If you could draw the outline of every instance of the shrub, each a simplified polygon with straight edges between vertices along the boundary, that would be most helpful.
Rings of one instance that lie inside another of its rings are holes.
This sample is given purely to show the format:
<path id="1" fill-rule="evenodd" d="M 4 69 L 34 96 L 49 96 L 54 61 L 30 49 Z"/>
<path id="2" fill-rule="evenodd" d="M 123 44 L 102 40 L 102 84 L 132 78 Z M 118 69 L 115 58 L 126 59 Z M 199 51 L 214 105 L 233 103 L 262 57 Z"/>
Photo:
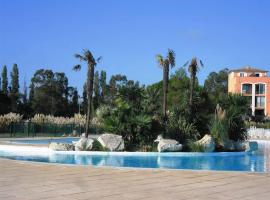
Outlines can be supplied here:
<path id="1" fill-rule="evenodd" d="M 199 133 L 194 123 L 190 122 L 186 119 L 186 115 L 183 110 L 179 108 L 175 108 L 174 110 L 169 113 L 168 118 L 167 130 L 166 133 L 167 137 L 174 139 L 178 141 L 182 144 L 186 144 L 188 140 L 196 140 L 199 135 Z"/>
<path id="2" fill-rule="evenodd" d="M 187 150 L 188 150 L 192 152 L 204 152 L 205 150 L 204 146 L 195 142 L 191 141 L 190 140 L 187 144 Z"/>
<path id="3" fill-rule="evenodd" d="M 13 113 L 7 113 L 9 114 L 1 115 L 0 116 L 0 126 L 2 126 L 9 125 L 9 124 L 22 121 L 23 116 L 19 114 Z"/>
<path id="4" fill-rule="evenodd" d="M 226 118 L 227 122 L 228 134 L 229 139 L 236 141 L 242 141 L 247 139 L 247 131 L 245 127 L 244 117 L 247 115 L 248 111 L 248 105 L 249 105 L 247 100 L 244 96 L 238 95 L 227 95 L 226 97 L 222 99 L 221 104 L 221 105 L 226 111 Z"/>
<path id="5" fill-rule="evenodd" d="M 226 118 L 226 114 L 225 110 L 224 110 L 217 104 L 215 112 L 215 115 L 213 119 L 212 120 L 210 127 L 210 131 L 211 135 L 215 141 L 216 144 L 220 145 L 224 145 L 224 143 L 228 138 L 228 131 Z"/>
<path id="6" fill-rule="evenodd" d="M 94 139 L 93 145 L 91 150 L 94 151 L 108 151 L 108 149 L 104 148 L 97 139 Z"/>

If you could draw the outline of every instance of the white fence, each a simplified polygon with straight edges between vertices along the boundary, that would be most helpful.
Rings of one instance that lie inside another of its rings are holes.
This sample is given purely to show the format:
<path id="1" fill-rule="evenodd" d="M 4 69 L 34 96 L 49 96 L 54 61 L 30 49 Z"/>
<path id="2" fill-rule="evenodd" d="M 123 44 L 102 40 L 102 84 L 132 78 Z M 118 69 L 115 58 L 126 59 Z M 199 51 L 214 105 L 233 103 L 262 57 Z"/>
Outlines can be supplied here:
<path id="1" fill-rule="evenodd" d="M 249 129 L 248 130 L 249 139 L 254 140 L 270 140 L 270 129 L 266 129 L 260 128 L 252 127 Z"/>

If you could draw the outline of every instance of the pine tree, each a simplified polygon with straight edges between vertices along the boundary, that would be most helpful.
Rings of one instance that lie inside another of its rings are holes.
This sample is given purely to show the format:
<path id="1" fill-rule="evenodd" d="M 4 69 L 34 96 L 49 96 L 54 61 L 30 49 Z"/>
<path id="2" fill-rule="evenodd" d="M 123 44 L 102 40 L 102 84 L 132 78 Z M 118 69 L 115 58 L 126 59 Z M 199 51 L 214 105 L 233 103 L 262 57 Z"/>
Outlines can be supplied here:
<path id="1" fill-rule="evenodd" d="M 19 96 L 19 73 L 17 65 L 18 64 L 14 64 L 13 67 L 12 71 L 10 75 L 11 75 L 11 90 L 10 88 L 11 103 L 12 111 L 15 112 L 17 111 L 17 107 Z"/>
<path id="2" fill-rule="evenodd" d="M 8 82 L 7 73 L 7 69 L 6 65 L 4 65 L 2 71 L 2 91 L 4 94 L 8 94 Z"/>
<path id="3" fill-rule="evenodd" d="M 24 105 L 27 104 L 27 100 L 28 92 L 26 82 L 24 79 L 24 85 L 23 92 L 24 90 L 23 97 L 23 103 Z"/>
<path id="4" fill-rule="evenodd" d="M 19 72 L 17 64 L 14 64 L 13 67 L 11 74 L 11 93 L 14 94 L 18 94 L 19 92 Z"/>

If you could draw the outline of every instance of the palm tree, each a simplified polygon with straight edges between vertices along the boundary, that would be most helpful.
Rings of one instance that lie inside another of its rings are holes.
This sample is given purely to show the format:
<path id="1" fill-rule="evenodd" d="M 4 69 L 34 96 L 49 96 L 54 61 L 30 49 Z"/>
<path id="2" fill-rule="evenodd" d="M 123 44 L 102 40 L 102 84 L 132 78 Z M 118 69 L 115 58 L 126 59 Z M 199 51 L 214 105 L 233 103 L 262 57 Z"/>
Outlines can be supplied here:
<path id="1" fill-rule="evenodd" d="M 74 56 L 80 60 L 80 62 L 86 62 L 88 67 L 87 78 L 87 110 L 86 129 L 86 138 L 88 137 L 89 131 L 89 126 L 91 118 L 92 109 L 91 104 L 92 106 L 93 85 L 93 83 L 95 67 L 97 64 L 101 59 L 101 57 L 95 59 L 92 53 L 88 50 L 84 50 L 83 49 L 82 54 L 75 54 Z M 80 64 L 73 66 L 73 70 L 78 71 L 81 69 L 81 65 Z"/>
<path id="2" fill-rule="evenodd" d="M 194 105 L 194 91 L 196 79 L 197 72 L 199 71 L 201 65 L 202 68 L 203 66 L 203 64 L 201 60 L 199 60 L 195 57 L 192 58 L 192 59 L 184 64 L 184 66 L 187 66 L 189 64 L 188 70 L 190 74 L 190 83 L 189 100 L 189 110 L 190 114 L 192 114 L 194 110 L 193 111 Z M 199 61 L 199 65 L 198 63 Z"/>
<path id="3" fill-rule="evenodd" d="M 159 65 L 163 70 L 163 108 L 162 108 L 164 120 L 166 121 L 167 117 L 167 113 L 166 115 L 167 109 L 167 102 L 168 86 L 169 72 L 170 66 L 172 69 L 175 65 L 175 54 L 173 50 L 169 49 L 168 48 L 168 53 L 165 59 L 161 54 L 158 54 L 156 57 L 157 61 Z"/>

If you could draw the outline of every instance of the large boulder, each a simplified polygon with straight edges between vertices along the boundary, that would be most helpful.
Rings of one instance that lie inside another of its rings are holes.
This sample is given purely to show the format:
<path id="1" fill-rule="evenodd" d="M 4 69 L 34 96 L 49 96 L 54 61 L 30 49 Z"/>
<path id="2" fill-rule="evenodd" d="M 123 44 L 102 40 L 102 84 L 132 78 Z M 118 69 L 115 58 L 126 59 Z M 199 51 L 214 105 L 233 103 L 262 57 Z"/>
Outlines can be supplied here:
<path id="1" fill-rule="evenodd" d="M 49 144 L 49 149 L 51 149 L 55 151 L 72 151 L 74 150 L 74 146 L 72 144 L 60 143 L 53 142 Z"/>
<path id="2" fill-rule="evenodd" d="M 104 148 L 109 150 L 110 151 L 120 151 L 124 150 L 124 139 L 123 141 L 122 136 L 113 134 L 105 133 L 98 137 L 98 139 L 97 139 L 103 147 Z"/>
<path id="3" fill-rule="evenodd" d="M 90 151 L 92 149 L 94 140 L 89 138 L 81 137 L 79 141 L 73 143 L 75 147 L 75 151 Z"/>
<path id="4" fill-rule="evenodd" d="M 203 138 L 195 142 L 195 143 L 204 147 L 204 151 L 207 152 L 213 152 L 215 149 L 215 144 L 214 140 L 211 135 L 206 134 Z"/>
<path id="5" fill-rule="evenodd" d="M 179 142 L 175 140 L 171 139 L 163 139 L 162 136 L 158 136 L 158 138 L 154 141 L 157 142 L 158 142 L 158 147 L 157 145 L 158 152 L 174 152 L 181 151 L 182 149 L 182 144 L 179 144 Z"/>

